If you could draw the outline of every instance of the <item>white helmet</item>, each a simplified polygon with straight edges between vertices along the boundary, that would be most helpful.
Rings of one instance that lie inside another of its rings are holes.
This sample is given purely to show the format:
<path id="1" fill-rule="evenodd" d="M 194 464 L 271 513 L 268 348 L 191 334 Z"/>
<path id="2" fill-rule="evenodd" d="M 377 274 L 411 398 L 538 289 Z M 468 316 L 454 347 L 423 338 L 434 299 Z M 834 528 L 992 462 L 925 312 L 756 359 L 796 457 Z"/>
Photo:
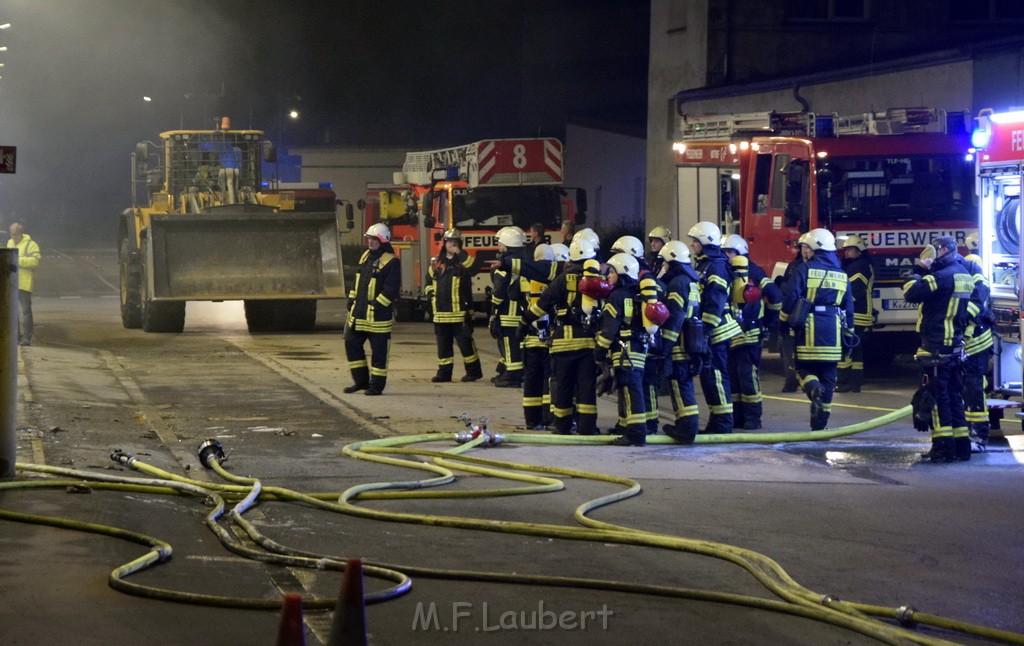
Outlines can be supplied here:
<path id="1" fill-rule="evenodd" d="M 541 243 L 536 246 L 534 250 L 533 260 L 538 261 L 554 261 L 555 259 L 553 250 L 551 246 L 544 243 Z"/>
<path id="2" fill-rule="evenodd" d="M 700 221 L 689 230 L 688 235 L 696 240 L 703 245 L 719 246 L 721 243 L 721 232 L 718 226 L 711 222 L 705 221 Z"/>
<path id="3" fill-rule="evenodd" d="M 867 250 L 867 244 L 860 236 L 853 234 L 846 236 L 842 243 L 842 248 L 855 248 L 863 252 Z"/>
<path id="4" fill-rule="evenodd" d="M 659 253 L 659 257 L 666 261 L 673 261 L 688 264 L 691 262 L 690 250 L 687 245 L 680 241 L 674 240 L 665 243 Z"/>
<path id="5" fill-rule="evenodd" d="M 366 230 L 363 237 L 370 238 L 370 237 L 378 239 L 382 244 L 390 242 L 391 237 L 391 233 L 387 226 L 382 223 L 375 223 Z"/>
<path id="6" fill-rule="evenodd" d="M 642 242 L 636 237 L 627 235 L 619 238 L 614 242 L 611 248 L 611 253 L 626 253 L 636 258 L 641 258 L 644 254 L 644 250 Z"/>
<path id="7" fill-rule="evenodd" d="M 589 240 L 577 238 L 575 235 L 568 248 L 568 256 L 571 261 L 580 261 L 593 258 L 597 255 L 595 245 Z"/>
<path id="8" fill-rule="evenodd" d="M 817 251 L 821 250 L 828 251 L 836 251 L 836 245 L 834 235 L 826 229 L 820 228 L 816 228 L 802 235 L 798 241 L 798 245 L 806 245 L 813 251 Z"/>
<path id="9" fill-rule="evenodd" d="M 980 241 L 979 232 L 975 230 L 966 236 L 965 245 L 969 252 L 977 253 L 979 251 Z"/>
<path id="10" fill-rule="evenodd" d="M 661 239 L 665 244 L 673 239 L 670 230 L 663 226 L 656 226 L 647 235 L 648 238 L 656 238 Z"/>
<path id="11" fill-rule="evenodd" d="M 722 249 L 724 250 L 728 249 L 733 250 L 740 254 L 745 256 L 749 253 L 749 249 L 745 240 L 737 234 L 730 234 L 724 241 L 722 244 Z"/>
<path id="12" fill-rule="evenodd" d="M 608 260 L 607 264 L 612 269 L 620 276 L 626 275 L 635 280 L 638 280 L 639 268 L 639 264 L 636 258 L 626 253 L 617 253 Z"/>
<path id="13" fill-rule="evenodd" d="M 600 245 L 600 241 L 598 236 L 591 228 L 585 228 L 576 232 L 573 236 L 573 241 L 579 239 L 586 240 L 592 243 L 593 246 L 596 250 Z"/>
<path id="14" fill-rule="evenodd" d="M 554 261 L 559 262 L 565 262 L 569 260 L 570 256 L 569 251 L 569 247 L 561 243 L 555 243 L 550 245 L 554 257 Z"/>
<path id="15" fill-rule="evenodd" d="M 521 228 L 514 226 L 509 226 L 501 228 L 497 233 L 497 237 L 498 243 L 511 248 L 523 247 L 525 242 L 525 233 Z"/>

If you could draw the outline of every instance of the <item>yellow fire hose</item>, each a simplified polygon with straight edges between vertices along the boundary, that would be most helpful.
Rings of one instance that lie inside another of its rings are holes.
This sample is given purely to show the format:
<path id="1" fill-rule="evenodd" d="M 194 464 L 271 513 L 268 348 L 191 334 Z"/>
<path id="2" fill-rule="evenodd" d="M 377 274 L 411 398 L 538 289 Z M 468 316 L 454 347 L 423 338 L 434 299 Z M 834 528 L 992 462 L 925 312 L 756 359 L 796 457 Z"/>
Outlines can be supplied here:
<path id="1" fill-rule="evenodd" d="M 354 443 L 343 449 L 345 456 L 431 473 L 429 479 L 359 484 L 342 492 L 303 493 L 282 487 L 265 486 L 257 479 L 235 475 L 223 468 L 223 454 L 203 462 L 229 484 L 200 482 L 158 469 L 131 456 L 114 454 L 113 459 L 150 477 L 137 478 L 18 463 L 17 471 L 61 478 L 0 482 L 0 490 L 79 486 L 160 495 L 185 495 L 201 499 L 210 509 L 204 521 L 229 551 L 273 564 L 342 571 L 345 557 L 314 554 L 280 544 L 262 535 L 243 515 L 261 500 L 299 502 L 322 510 L 387 521 L 662 548 L 710 556 L 741 566 L 780 600 L 723 592 L 595 579 L 436 569 L 398 564 L 365 563 L 364 573 L 396 584 L 366 597 L 367 603 L 384 602 L 410 590 L 410 576 L 616 591 L 732 604 L 784 613 L 824 622 L 892 643 L 946 644 L 953 643 L 880 620 L 897 621 L 907 627 L 920 624 L 1014 644 L 1024 644 L 1024 635 L 918 612 L 907 606 L 895 608 L 844 601 L 800 587 L 775 561 L 753 551 L 730 545 L 638 530 L 588 518 L 590 512 L 641 493 L 640 485 L 632 479 L 570 469 L 514 463 L 462 455 L 488 440 L 484 434 L 461 446 L 441 451 L 410 445 L 452 441 L 452 433 L 435 433 Z M 623 490 L 580 504 L 572 513 L 577 526 L 381 511 L 357 505 L 356 501 L 415 498 L 468 498 L 535 494 L 561 490 L 566 477 L 616 484 Z M 179 602 L 240 608 L 281 608 L 280 600 L 249 599 L 161 589 L 125 581 L 128 576 L 169 559 L 173 548 L 164 541 L 121 529 L 0 509 L 0 518 L 93 532 L 149 546 L 148 553 L 115 569 L 110 575 L 110 586 L 127 593 Z M 793 433 L 743 433 L 697 436 L 697 444 L 772 443 L 823 440 L 858 433 L 884 425 L 910 414 L 909 405 L 872 420 L 836 429 Z M 611 436 L 569 436 L 511 433 L 504 440 L 511 443 L 588 445 L 608 443 Z M 517 484 L 512 487 L 452 491 L 437 488 L 455 482 L 455 472 L 491 477 Z M 225 520 L 238 526 L 261 550 L 244 545 L 221 524 Z M 302 601 L 308 609 L 333 609 L 337 600 L 316 598 Z M 673 444 L 669 437 L 651 436 L 649 444 Z M 228 500 L 235 505 L 225 512 Z"/>

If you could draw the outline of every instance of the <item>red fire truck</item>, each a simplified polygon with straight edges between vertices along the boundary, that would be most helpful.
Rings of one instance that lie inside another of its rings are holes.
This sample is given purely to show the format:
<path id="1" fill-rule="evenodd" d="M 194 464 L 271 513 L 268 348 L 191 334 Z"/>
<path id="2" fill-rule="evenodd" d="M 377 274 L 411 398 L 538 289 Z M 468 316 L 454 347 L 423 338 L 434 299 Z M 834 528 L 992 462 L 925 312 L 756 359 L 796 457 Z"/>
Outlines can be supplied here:
<path id="1" fill-rule="evenodd" d="M 995 330 L 997 334 L 996 359 L 993 363 L 993 386 L 1009 394 L 1022 394 L 1021 334 L 1024 321 L 1021 316 L 1020 269 L 1022 265 L 1021 216 L 1022 178 L 1024 174 L 1024 111 L 996 113 L 985 109 L 979 116 L 971 141 L 976 147 L 979 205 L 979 251 L 984 269 L 992 287 L 993 312 L 996 319 Z"/>
<path id="2" fill-rule="evenodd" d="M 857 234 L 867 241 L 876 273 L 873 295 L 877 314 L 875 338 L 870 347 L 873 362 L 890 360 L 895 353 L 916 349 L 916 308 L 903 300 L 901 287 L 912 270 L 914 259 L 931 238 L 949 234 L 962 241 L 976 226 L 973 162 L 968 153 L 970 145 L 966 113 L 916 108 L 848 116 L 774 112 L 697 116 L 683 115 L 680 120 L 681 139 L 674 144 L 677 165 L 679 210 L 675 227 L 684 232 L 698 219 L 720 222 L 725 233 L 739 233 L 749 242 L 751 259 L 777 277 L 797 252 L 796 242 L 803 232 L 823 226 L 839 236 Z"/>
<path id="3" fill-rule="evenodd" d="M 402 262 L 402 295 L 396 306 L 396 320 L 413 320 L 426 311 L 425 281 L 428 262 L 441 252 L 443 232 L 456 227 L 462 232 L 464 248 L 482 264 L 497 256 L 496 232 L 503 227 L 513 225 L 527 230 L 532 223 L 542 222 L 549 242 L 559 242 L 561 220 L 583 223 L 586 209 L 585 192 L 581 189 L 568 190 L 561 187 L 563 176 L 563 147 L 559 140 L 551 138 L 485 140 L 446 149 L 408 153 L 401 172 L 395 173 L 392 184 L 370 184 L 367 188 L 367 198 L 362 204 L 365 227 L 378 221 L 388 224 L 392 231 L 392 244 Z M 489 275 L 485 270 L 473 278 L 474 301 L 482 311 L 488 306 L 490 289 Z"/>

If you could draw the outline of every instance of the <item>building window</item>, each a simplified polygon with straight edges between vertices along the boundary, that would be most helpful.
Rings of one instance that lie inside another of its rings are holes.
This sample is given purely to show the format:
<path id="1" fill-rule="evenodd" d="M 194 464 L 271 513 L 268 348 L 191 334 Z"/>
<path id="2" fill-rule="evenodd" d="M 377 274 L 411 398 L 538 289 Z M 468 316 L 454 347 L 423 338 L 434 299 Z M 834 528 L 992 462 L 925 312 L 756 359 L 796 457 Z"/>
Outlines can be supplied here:
<path id="1" fill-rule="evenodd" d="M 870 0 L 787 0 L 785 14 L 787 20 L 802 22 L 863 22 L 869 20 L 870 6 Z"/>
<path id="2" fill-rule="evenodd" d="M 949 8 L 950 22 L 954 23 L 1011 22 L 1024 22 L 1024 4 L 1019 0 L 980 0 L 974 3 L 952 3 Z"/>

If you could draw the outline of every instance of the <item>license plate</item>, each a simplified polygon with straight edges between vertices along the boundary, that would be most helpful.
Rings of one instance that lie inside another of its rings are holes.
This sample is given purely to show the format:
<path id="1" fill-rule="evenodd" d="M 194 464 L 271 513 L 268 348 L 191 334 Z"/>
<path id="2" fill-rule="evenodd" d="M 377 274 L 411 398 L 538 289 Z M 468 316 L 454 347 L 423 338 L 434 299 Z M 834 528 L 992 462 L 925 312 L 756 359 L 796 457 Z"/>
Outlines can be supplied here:
<path id="1" fill-rule="evenodd" d="M 917 310 L 917 304 L 909 303 L 903 299 L 883 299 L 883 310 Z"/>

